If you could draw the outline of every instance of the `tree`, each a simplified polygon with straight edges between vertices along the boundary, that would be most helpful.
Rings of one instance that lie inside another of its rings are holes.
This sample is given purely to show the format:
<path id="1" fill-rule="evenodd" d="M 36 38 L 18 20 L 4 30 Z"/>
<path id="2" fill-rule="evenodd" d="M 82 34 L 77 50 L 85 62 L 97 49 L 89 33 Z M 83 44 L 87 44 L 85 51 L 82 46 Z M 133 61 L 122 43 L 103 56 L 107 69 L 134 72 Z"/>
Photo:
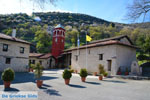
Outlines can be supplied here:
<path id="1" fill-rule="evenodd" d="M 36 47 L 38 52 L 41 53 L 46 53 L 50 52 L 51 40 L 52 42 L 51 38 L 46 31 L 47 30 L 40 29 L 42 30 L 38 30 L 35 34 L 35 38 L 33 39 L 37 42 Z"/>
<path id="2" fill-rule="evenodd" d="M 128 5 L 127 10 L 128 8 L 128 13 L 127 14 L 128 18 L 134 21 L 139 18 L 142 17 L 143 17 L 143 21 L 144 21 L 146 16 L 150 16 L 150 15 L 147 14 L 150 12 L 150 0 L 134 0 L 132 4 L 130 5 Z"/>

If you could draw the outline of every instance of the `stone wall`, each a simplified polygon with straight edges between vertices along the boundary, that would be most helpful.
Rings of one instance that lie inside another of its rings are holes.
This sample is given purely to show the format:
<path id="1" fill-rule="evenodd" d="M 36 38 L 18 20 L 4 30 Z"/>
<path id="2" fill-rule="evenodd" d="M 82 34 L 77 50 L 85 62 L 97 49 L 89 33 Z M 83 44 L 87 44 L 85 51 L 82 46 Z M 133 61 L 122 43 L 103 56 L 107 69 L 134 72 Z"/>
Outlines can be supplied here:
<path id="1" fill-rule="evenodd" d="M 15 70 L 13 71 L 20 72 L 26 72 L 27 70 L 27 66 L 29 62 L 29 49 L 30 45 L 29 44 L 25 44 L 23 43 L 10 41 L 6 40 L 1 40 L 0 38 L 0 71 L 4 71 L 3 70 L 9 67 L 13 69 Z M 3 51 L 3 44 L 8 44 L 8 50 L 7 52 Z M 6 63 L 6 58 L 11 58 L 11 62 L 10 64 L 6 64 L 5 61 Z M 20 47 L 24 47 L 24 53 L 20 53 Z"/>

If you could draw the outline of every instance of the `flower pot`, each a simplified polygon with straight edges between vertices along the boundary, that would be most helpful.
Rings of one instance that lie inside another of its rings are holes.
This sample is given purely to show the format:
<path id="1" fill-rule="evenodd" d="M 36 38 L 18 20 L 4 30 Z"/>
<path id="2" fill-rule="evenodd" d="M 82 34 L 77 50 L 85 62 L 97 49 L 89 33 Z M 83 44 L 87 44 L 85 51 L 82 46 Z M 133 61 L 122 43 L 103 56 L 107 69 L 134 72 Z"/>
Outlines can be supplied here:
<path id="1" fill-rule="evenodd" d="M 99 80 L 103 80 L 103 76 L 99 76 Z"/>
<path id="2" fill-rule="evenodd" d="M 29 72 L 33 72 L 33 68 L 29 68 Z"/>
<path id="3" fill-rule="evenodd" d="M 85 82 L 86 78 L 87 77 L 81 77 L 81 81 L 84 82 Z"/>
<path id="4" fill-rule="evenodd" d="M 6 88 L 10 88 L 10 86 L 11 82 L 9 81 L 4 81 L 4 87 Z"/>
<path id="5" fill-rule="evenodd" d="M 76 69 L 75 71 L 76 75 L 78 72 Z"/>
<path id="6" fill-rule="evenodd" d="M 107 75 L 104 75 L 104 77 L 107 77 Z"/>
<path id="7" fill-rule="evenodd" d="M 37 83 L 37 87 L 40 88 L 42 86 L 43 82 L 43 80 L 37 80 L 36 83 Z"/>
<path id="8" fill-rule="evenodd" d="M 129 75 L 129 73 L 127 72 L 125 72 L 125 75 Z"/>
<path id="9" fill-rule="evenodd" d="M 95 73 L 92 75 L 96 76 L 97 74 L 97 72 L 93 72 Z"/>
<path id="10" fill-rule="evenodd" d="M 121 72 L 117 72 L 117 75 L 121 75 Z"/>
<path id="11" fill-rule="evenodd" d="M 65 79 L 65 84 L 68 85 L 70 81 L 70 79 Z"/>

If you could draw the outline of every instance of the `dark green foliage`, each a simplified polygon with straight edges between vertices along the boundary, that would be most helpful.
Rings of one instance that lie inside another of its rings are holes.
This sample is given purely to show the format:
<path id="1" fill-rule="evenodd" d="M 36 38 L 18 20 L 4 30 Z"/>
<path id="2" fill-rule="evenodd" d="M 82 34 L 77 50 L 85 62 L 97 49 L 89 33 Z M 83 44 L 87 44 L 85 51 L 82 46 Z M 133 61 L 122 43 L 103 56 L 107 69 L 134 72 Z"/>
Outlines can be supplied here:
<path id="1" fill-rule="evenodd" d="M 34 69 L 36 70 L 34 72 L 35 78 L 39 79 L 42 75 L 43 69 L 43 67 L 39 64 L 41 63 L 38 63 L 36 64 Z"/>
<path id="2" fill-rule="evenodd" d="M 14 80 L 15 76 L 15 72 L 12 70 L 14 69 L 8 68 L 7 69 L 6 68 L 2 74 L 1 80 L 2 79 L 4 81 L 10 81 L 10 82 Z"/>
<path id="3" fill-rule="evenodd" d="M 63 78 L 66 79 L 70 79 L 72 76 L 71 71 L 67 69 L 65 69 L 62 75 Z"/>
<path id="4" fill-rule="evenodd" d="M 80 69 L 80 76 L 83 77 L 87 77 L 88 74 L 86 69 Z"/>
<path id="5" fill-rule="evenodd" d="M 144 60 L 150 60 L 150 58 L 146 55 L 141 54 L 137 56 L 137 59 L 141 61 Z"/>

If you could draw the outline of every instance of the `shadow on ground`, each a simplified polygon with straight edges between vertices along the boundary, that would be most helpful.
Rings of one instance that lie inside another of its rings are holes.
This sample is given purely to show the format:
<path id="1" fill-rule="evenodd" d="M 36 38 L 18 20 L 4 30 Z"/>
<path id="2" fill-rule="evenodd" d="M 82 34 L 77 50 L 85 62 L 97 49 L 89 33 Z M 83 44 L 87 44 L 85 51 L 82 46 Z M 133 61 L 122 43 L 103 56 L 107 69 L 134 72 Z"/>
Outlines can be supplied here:
<path id="1" fill-rule="evenodd" d="M 15 73 L 15 78 L 12 82 L 12 84 L 21 83 L 34 82 L 34 84 L 36 80 L 33 73 L 27 73 L 21 72 L 23 73 L 19 72 L 21 73 L 17 72 L 19 73 Z M 43 76 L 39 79 L 43 80 L 47 80 L 58 79 L 58 77 L 44 76 Z M 4 84 L 3 83 L 2 79 L 1 81 L 0 79 L 0 85 Z M 1 74 L 0 73 L 0 75 L 1 75 Z"/>
<path id="2" fill-rule="evenodd" d="M 76 88 L 85 88 L 87 87 L 79 85 L 69 84 L 68 86 Z"/>
<path id="3" fill-rule="evenodd" d="M 52 96 L 52 95 L 55 96 L 60 96 L 62 95 L 58 93 L 60 92 L 53 89 L 44 89 L 44 92 Z"/>
<path id="4" fill-rule="evenodd" d="M 19 90 L 15 88 L 5 88 L 4 91 L 9 92 L 19 92 Z"/>
<path id="5" fill-rule="evenodd" d="M 102 81 L 115 83 L 125 83 L 127 82 L 115 80 L 102 80 Z"/>
<path id="6" fill-rule="evenodd" d="M 86 83 L 94 85 L 102 85 L 100 83 L 94 82 L 84 82 Z"/>

